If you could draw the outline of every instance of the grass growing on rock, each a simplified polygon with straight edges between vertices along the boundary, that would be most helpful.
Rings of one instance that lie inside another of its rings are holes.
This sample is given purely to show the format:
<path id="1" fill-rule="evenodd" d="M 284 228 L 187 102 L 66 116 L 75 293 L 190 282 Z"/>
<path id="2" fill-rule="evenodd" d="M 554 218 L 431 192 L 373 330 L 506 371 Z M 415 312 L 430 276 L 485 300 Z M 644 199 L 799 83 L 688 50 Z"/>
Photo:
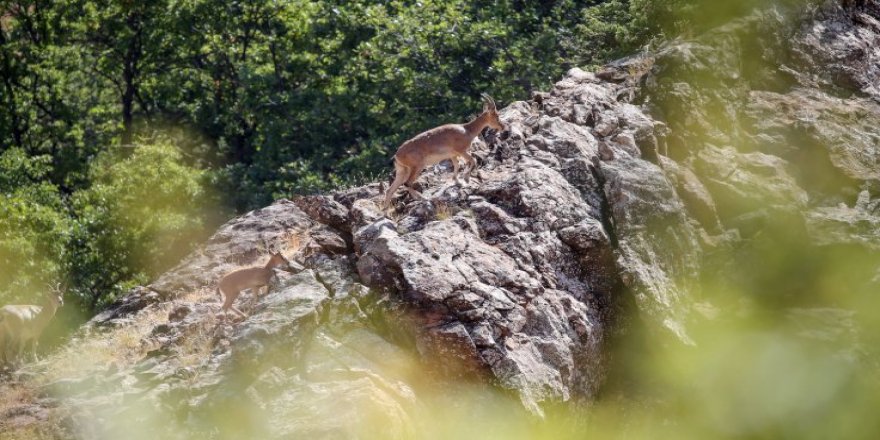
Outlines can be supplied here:
<path id="1" fill-rule="evenodd" d="M 167 322 L 167 316 L 171 303 L 150 306 L 135 315 L 130 325 L 114 329 L 68 344 L 45 360 L 47 367 L 44 374 L 40 376 L 40 381 L 46 384 L 60 379 L 80 376 L 109 368 L 113 364 L 121 368 L 129 366 L 141 359 L 152 347 L 148 338 L 149 334 L 157 325 Z M 88 352 L 88 357 L 82 354 Z"/>
<path id="2" fill-rule="evenodd" d="M 199 289 L 180 296 L 177 300 L 162 304 L 154 304 L 133 315 L 129 324 L 116 328 L 93 329 L 88 336 L 75 339 L 58 350 L 35 363 L 24 367 L 0 383 L 0 431 L 3 439 L 47 439 L 68 438 L 70 428 L 65 421 L 71 409 L 54 405 L 53 399 L 65 396 L 54 385 L 62 380 L 85 380 L 128 369 L 144 359 L 150 351 L 156 349 L 160 344 L 150 335 L 157 326 L 168 323 L 169 312 L 178 306 L 212 302 L 214 290 Z M 176 341 L 173 352 L 181 367 L 194 369 L 206 359 L 214 347 L 213 330 L 220 322 L 213 311 L 203 316 L 200 323 Z"/>

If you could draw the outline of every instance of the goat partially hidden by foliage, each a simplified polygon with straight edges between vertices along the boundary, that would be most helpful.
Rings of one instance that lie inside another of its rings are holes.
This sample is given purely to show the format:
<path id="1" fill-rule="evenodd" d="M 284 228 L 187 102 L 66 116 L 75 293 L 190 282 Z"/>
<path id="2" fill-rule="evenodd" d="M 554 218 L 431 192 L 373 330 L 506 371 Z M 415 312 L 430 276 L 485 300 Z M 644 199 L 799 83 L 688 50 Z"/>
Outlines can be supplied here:
<path id="1" fill-rule="evenodd" d="M 405 184 L 408 192 L 415 198 L 421 198 L 420 194 L 411 186 L 427 166 L 433 165 L 450 158 L 453 165 L 455 182 L 460 184 L 459 176 L 460 172 L 458 158 L 466 160 L 470 174 L 476 167 L 476 161 L 467 151 L 475 137 L 487 126 L 497 130 L 503 130 L 504 126 L 499 119 L 496 105 L 493 99 L 487 95 L 483 94 L 484 105 L 482 113 L 475 119 L 465 124 L 449 124 L 437 127 L 424 132 L 405 142 L 400 146 L 394 157 L 394 164 L 396 176 L 385 196 L 383 207 L 387 210 L 395 192 L 400 186 Z"/>
<path id="2" fill-rule="evenodd" d="M 219 282 L 216 291 L 224 300 L 221 309 L 225 315 L 231 310 L 242 318 L 247 318 L 247 315 L 232 305 L 235 300 L 243 290 L 254 289 L 254 294 L 259 294 L 264 285 L 268 294 L 268 285 L 274 274 L 274 269 L 277 268 L 290 272 L 302 271 L 302 267 L 296 266 L 288 260 L 279 252 L 270 251 L 270 258 L 265 266 L 241 269 L 232 272 L 224 276 Z"/>
<path id="3" fill-rule="evenodd" d="M 9 364 L 19 361 L 26 345 L 30 343 L 33 359 L 37 359 L 37 349 L 40 336 L 56 314 L 57 309 L 63 305 L 63 293 L 60 285 L 56 285 L 45 297 L 45 302 L 44 306 L 30 305 L 8 305 L 0 308 L 0 365 Z"/>

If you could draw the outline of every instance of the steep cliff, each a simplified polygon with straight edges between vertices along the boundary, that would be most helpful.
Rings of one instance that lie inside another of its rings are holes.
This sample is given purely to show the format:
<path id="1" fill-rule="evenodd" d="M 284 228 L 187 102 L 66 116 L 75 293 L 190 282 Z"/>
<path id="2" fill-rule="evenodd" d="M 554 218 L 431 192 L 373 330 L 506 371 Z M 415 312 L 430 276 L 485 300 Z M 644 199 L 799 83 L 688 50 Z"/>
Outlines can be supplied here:
<path id="1" fill-rule="evenodd" d="M 877 288 L 880 218 L 880 4 L 872 1 L 853 10 L 827 4 L 813 10 L 774 8 L 758 12 L 694 39 L 675 41 L 654 52 L 620 60 L 594 73 L 573 69 L 549 91 L 507 106 L 500 114 L 509 131 L 490 135 L 472 146 L 480 165 L 464 185 L 453 185 L 447 168 L 427 173 L 419 182 L 426 200 L 414 200 L 401 192 L 389 217 L 378 208 L 386 183 L 281 201 L 228 222 L 202 248 L 150 285 L 138 288 L 97 317 L 66 346 L 46 362 L 26 368 L 18 379 L 39 382 L 42 396 L 0 416 L 24 424 L 58 417 L 67 431 L 88 439 L 126 433 L 134 427 L 144 436 L 187 435 L 312 438 L 409 438 L 427 430 L 425 414 L 473 410 L 455 398 L 480 389 L 520 403 L 503 407 L 512 414 L 538 418 L 560 404 L 589 404 L 599 397 L 618 362 L 613 349 L 618 340 L 648 334 L 661 343 L 691 348 L 709 342 L 691 329 L 701 321 L 742 312 L 706 287 L 721 284 L 754 290 L 799 307 L 791 313 L 804 319 L 842 322 L 848 311 L 811 308 L 790 299 L 812 278 L 807 257 L 845 253 L 860 262 L 844 289 Z M 263 262 L 265 243 L 282 248 L 307 268 L 298 274 L 280 274 L 267 295 L 240 297 L 249 318 L 236 323 L 219 320 L 214 284 L 231 269 Z M 791 285 L 776 285 L 774 257 L 794 262 Z M 782 256 L 770 251 L 793 244 Z"/>

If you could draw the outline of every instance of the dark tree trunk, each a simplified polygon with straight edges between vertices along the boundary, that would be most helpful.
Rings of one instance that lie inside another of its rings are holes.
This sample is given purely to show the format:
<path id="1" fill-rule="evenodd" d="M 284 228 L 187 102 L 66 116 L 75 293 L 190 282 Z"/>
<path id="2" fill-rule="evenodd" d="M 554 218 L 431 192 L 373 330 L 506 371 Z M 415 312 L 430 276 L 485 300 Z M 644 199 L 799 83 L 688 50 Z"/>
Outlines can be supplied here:
<path id="1" fill-rule="evenodd" d="M 8 101 L 8 111 L 10 115 L 11 130 L 14 146 L 23 147 L 23 131 L 16 107 L 15 94 L 12 81 L 13 69 L 12 64 L 5 53 L 3 57 L 2 73 L 4 81 L 5 96 L 8 98 L 3 101 Z M 6 38 L 2 30 L 0 30 L 0 47 L 6 44 Z"/>
<path id="2" fill-rule="evenodd" d="M 135 98 L 137 94 L 137 82 L 139 74 L 138 67 L 141 60 L 142 52 L 142 18 L 140 13 L 134 12 L 127 18 L 127 24 L 134 34 L 125 52 L 123 62 L 123 91 L 121 99 L 122 107 L 123 124 L 122 145 L 131 145 L 133 134 L 133 109 Z"/>
<path id="3" fill-rule="evenodd" d="M 124 87 L 122 97 L 122 108 L 123 124 L 122 145 L 130 145 L 132 141 L 133 121 L 133 106 L 135 91 L 134 79 L 135 75 L 132 61 L 128 58 L 125 62 L 123 75 L 124 83 Z"/>
<path id="4" fill-rule="evenodd" d="M 236 121 L 239 128 L 239 132 L 230 138 L 234 159 L 237 163 L 248 164 L 252 164 L 256 152 L 254 146 L 251 141 L 255 131 L 255 126 L 243 118 L 239 116 Z"/>

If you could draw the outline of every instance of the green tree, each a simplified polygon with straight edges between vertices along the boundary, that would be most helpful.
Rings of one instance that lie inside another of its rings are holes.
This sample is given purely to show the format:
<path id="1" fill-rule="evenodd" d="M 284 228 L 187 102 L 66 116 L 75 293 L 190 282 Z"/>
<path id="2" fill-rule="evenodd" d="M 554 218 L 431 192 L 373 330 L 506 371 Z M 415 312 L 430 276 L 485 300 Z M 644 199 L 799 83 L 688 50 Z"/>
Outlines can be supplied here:
<path id="1" fill-rule="evenodd" d="M 134 131 L 134 117 L 136 104 L 146 116 L 152 112 L 154 106 L 159 105 L 148 92 L 150 79 L 173 65 L 176 61 L 173 17 L 168 2 L 161 0 L 128 1 L 106 0 L 87 0 L 73 3 L 72 8 L 82 14 L 75 22 L 72 31 L 83 36 L 82 47 L 90 51 L 95 64 L 94 71 L 111 84 L 116 92 L 121 110 L 122 135 L 121 144 L 130 145 Z"/>
<path id="2" fill-rule="evenodd" d="M 146 283 L 153 277 L 170 267 L 191 250 L 192 245 L 205 237 L 205 229 L 213 211 L 215 198 L 206 191 L 206 172 L 187 165 L 180 151 L 165 141 L 159 140 L 155 142 L 135 144 L 131 151 L 127 148 L 114 149 L 104 153 L 95 160 L 90 171 L 92 186 L 73 195 L 72 204 L 77 220 L 73 235 L 75 253 L 70 260 L 71 276 L 90 299 L 93 307 L 99 306 L 135 285 Z"/>
<path id="3" fill-rule="evenodd" d="M 44 180 L 50 169 L 51 159 L 48 155 L 29 157 L 22 149 L 12 148 L 0 154 L 0 303 L 22 302 L 32 300 L 46 290 L 46 285 L 62 279 L 70 234 L 71 223 L 64 211 L 61 195 L 56 187 Z"/>

